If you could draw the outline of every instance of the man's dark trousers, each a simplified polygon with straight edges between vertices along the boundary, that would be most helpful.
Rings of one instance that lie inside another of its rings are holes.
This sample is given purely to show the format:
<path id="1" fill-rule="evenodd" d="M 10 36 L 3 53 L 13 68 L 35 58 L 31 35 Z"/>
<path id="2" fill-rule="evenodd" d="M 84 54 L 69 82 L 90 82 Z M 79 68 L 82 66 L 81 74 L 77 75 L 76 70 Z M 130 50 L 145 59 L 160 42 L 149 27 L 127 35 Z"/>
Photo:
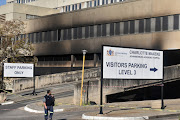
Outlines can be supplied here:
<path id="1" fill-rule="evenodd" d="M 53 113 L 53 106 L 47 106 L 47 109 L 44 108 L 45 112 L 45 120 L 48 120 L 48 111 L 50 111 L 50 113 L 49 118 L 52 119 Z"/>

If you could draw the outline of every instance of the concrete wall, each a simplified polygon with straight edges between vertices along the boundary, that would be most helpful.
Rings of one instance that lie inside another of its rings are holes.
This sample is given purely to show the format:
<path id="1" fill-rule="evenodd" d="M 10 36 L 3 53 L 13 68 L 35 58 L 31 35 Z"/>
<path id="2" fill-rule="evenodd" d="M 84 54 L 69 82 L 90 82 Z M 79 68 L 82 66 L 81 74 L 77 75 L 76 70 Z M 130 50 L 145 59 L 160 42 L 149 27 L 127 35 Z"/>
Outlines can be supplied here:
<path id="1" fill-rule="evenodd" d="M 80 70 L 78 71 L 67 72 L 63 73 L 55 74 L 40 76 L 36 76 L 36 88 L 41 88 L 49 85 L 65 83 L 72 82 L 77 82 L 81 80 L 82 71 Z M 24 90 L 28 89 L 33 88 L 33 79 L 31 78 L 26 78 L 22 79 L 15 79 L 7 80 L 5 81 L 6 89 L 9 90 L 13 90 L 13 92 L 23 91 Z M 85 72 L 85 79 L 89 80 L 92 79 L 97 79 L 98 76 L 100 76 L 100 69 L 94 68 L 96 69 L 86 69 Z"/>
<path id="2" fill-rule="evenodd" d="M 172 48 L 180 49 L 180 40 L 179 42 L 180 36 L 180 31 L 171 31 L 167 32 L 156 32 L 152 33 L 136 34 L 131 34 L 120 36 L 112 36 L 93 38 L 83 39 L 71 40 L 67 40 L 55 42 L 47 42 L 35 44 L 33 44 L 34 48 L 34 53 L 36 56 L 47 55 L 55 55 L 74 54 L 82 54 L 81 50 L 85 49 L 89 52 L 87 53 L 101 53 L 101 46 L 104 45 L 110 45 L 126 47 L 142 48 L 155 49 L 168 50 Z"/>
<path id="3" fill-rule="evenodd" d="M 27 14 L 31 15 L 42 16 L 53 14 L 59 13 L 61 11 L 54 9 L 47 8 L 41 7 L 32 6 L 28 5 L 22 4 L 10 3 L 12 4 L 8 4 L 1 6 L 0 7 L 0 15 L 5 14 L 6 14 L 6 20 L 10 20 L 17 19 L 26 20 L 26 16 Z"/>
<path id="4" fill-rule="evenodd" d="M 127 88 L 131 87 L 136 86 L 157 82 L 160 80 L 104 80 L 103 83 L 103 102 L 106 103 L 106 95 L 122 92 L 123 92 L 125 88 Z M 83 92 L 83 103 L 84 101 L 84 96 L 85 98 L 85 103 L 88 98 L 88 102 L 89 101 L 94 101 L 99 104 L 100 102 L 100 78 L 97 79 L 99 80 L 92 80 L 94 79 L 89 80 L 89 84 L 86 80 L 86 82 L 84 82 L 84 88 L 85 92 Z M 176 66 L 165 67 L 164 70 L 164 78 L 165 82 L 169 80 L 178 79 L 179 81 L 180 75 L 180 65 L 174 65 Z M 81 84 L 80 82 L 76 84 L 74 90 L 74 102 L 75 104 L 79 104 L 80 100 L 81 90 Z M 88 93 L 88 97 L 87 96 Z"/>

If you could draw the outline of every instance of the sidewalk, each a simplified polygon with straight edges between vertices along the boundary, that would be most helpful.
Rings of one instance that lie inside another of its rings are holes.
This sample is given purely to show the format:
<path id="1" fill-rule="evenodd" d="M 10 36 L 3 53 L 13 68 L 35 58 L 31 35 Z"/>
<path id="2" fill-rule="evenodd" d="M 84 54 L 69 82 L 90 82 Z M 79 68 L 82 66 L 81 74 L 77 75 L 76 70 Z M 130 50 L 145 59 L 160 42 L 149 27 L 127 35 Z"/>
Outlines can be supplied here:
<path id="1" fill-rule="evenodd" d="M 83 119 L 106 120 L 136 120 L 155 119 L 160 117 L 175 116 L 179 116 L 180 114 L 180 99 L 173 99 L 171 100 L 165 100 L 165 106 L 167 106 L 164 110 L 158 109 L 151 109 L 151 102 L 153 101 L 135 101 L 129 102 L 113 103 L 109 103 L 104 105 L 103 108 L 103 115 L 99 115 L 99 112 L 97 112 L 99 108 L 99 106 L 97 105 L 92 106 L 92 105 L 87 106 L 83 106 L 81 107 L 76 105 L 70 104 L 57 104 L 54 108 L 55 110 L 60 109 L 64 110 L 58 112 L 75 111 L 82 111 L 93 110 L 96 112 L 84 113 L 82 116 Z M 40 103 L 35 103 L 28 105 L 28 107 L 34 110 L 41 111 L 43 111 L 43 107 L 41 103 L 41 106 Z M 70 100 L 72 98 L 64 98 L 63 102 L 64 101 Z M 62 101 L 62 100 L 63 99 L 59 100 Z"/>
<path id="2" fill-rule="evenodd" d="M 151 106 L 151 102 L 153 101 L 138 101 L 126 102 L 118 103 L 106 104 L 104 107 L 103 115 L 99 115 L 99 113 L 95 112 L 87 113 L 83 114 L 82 117 L 84 119 L 103 120 L 139 120 L 154 119 L 163 117 L 174 116 L 180 116 L 180 99 L 174 99 L 170 100 L 165 100 L 165 104 L 166 108 L 164 110 L 158 109 L 152 109 Z M 107 110 L 106 108 L 108 107 L 112 108 L 111 110 Z"/>

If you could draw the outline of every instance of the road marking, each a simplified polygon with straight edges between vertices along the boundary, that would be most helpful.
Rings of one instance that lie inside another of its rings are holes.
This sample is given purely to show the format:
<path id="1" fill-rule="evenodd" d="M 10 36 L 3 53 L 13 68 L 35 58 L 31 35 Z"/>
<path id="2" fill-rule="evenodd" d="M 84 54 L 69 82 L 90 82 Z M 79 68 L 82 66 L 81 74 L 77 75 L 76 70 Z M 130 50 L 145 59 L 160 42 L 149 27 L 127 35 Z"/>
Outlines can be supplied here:
<path id="1" fill-rule="evenodd" d="M 15 102 L 13 101 L 9 101 L 11 102 L 6 102 L 0 104 L 2 105 L 6 105 L 13 104 Z"/>

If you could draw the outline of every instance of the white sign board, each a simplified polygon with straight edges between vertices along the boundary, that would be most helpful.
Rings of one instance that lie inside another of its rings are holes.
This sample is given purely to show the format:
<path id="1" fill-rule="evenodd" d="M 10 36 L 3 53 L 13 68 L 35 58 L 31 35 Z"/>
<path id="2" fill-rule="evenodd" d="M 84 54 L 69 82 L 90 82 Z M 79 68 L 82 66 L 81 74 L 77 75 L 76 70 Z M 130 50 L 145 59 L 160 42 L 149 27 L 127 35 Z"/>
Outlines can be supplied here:
<path id="1" fill-rule="evenodd" d="M 33 77 L 34 71 L 34 64 L 17 63 L 4 63 L 4 77 Z"/>
<path id="2" fill-rule="evenodd" d="M 163 51 L 151 50 L 137 49 L 127 48 L 113 47 L 107 46 L 103 46 L 103 79 L 163 79 Z"/>

